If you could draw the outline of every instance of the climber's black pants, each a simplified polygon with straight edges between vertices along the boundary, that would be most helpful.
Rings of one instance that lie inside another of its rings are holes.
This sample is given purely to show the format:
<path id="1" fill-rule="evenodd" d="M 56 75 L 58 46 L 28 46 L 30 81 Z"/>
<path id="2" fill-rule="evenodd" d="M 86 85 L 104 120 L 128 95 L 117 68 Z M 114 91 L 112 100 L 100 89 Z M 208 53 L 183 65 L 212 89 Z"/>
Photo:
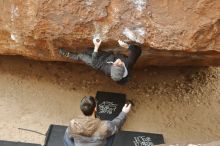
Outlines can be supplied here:
<path id="1" fill-rule="evenodd" d="M 78 60 L 82 61 L 87 64 L 87 65 L 92 66 L 92 56 L 93 50 L 87 50 L 87 51 L 80 53 L 78 53 L 70 52 L 70 54 L 69 58 L 73 60 L 78 61 Z"/>

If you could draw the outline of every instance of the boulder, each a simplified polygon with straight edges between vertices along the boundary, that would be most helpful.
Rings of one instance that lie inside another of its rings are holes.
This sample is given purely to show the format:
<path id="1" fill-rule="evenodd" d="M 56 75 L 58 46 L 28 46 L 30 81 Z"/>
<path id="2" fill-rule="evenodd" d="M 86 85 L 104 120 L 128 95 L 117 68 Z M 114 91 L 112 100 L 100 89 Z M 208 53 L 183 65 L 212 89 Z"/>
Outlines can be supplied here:
<path id="1" fill-rule="evenodd" d="M 136 43 L 142 46 L 143 53 L 137 65 L 141 67 L 149 65 L 166 66 L 186 65 L 209 66 L 220 66 L 220 4 L 219 0 L 186 0 L 182 1 L 178 0 L 0 0 L 0 54 L 5 55 L 21 55 L 32 59 L 48 61 L 71 61 L 61 57 L 58 53 L 58 48 L 62 47 L 72 51 L 79 52 L 93 46 L 92 41 L 92 37 L 100 37 L 103 41 L 101 49 L 111 50 L 115 52 L 123 52 L 117 44 L 117 40 L 120 39 L 130 43 Z"/>

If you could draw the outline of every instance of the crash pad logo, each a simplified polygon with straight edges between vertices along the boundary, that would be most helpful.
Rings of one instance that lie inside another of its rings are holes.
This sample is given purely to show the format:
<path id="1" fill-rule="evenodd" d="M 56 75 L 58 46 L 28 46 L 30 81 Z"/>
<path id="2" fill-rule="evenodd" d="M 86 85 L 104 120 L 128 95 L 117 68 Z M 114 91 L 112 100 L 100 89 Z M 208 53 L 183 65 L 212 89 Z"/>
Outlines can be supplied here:
<path id="1" fill-rule="evenodd" d="M 99 113 L 102 113 L 111 114 L 116 110 L 117 106 L 117 104 L 115 104 L 112 102 L 107 101 L 103 101 L 100 105 L 99 103 L 99 109 L 100 109 Z"/>
<path id="2" fill-rule="evenodd" d="M 135 146 L 154 146 L 154 144 L 152 142 L 150 137 L 142 136 L 137 136 L 136 138 L 135 136 L 133 142 Z"/>

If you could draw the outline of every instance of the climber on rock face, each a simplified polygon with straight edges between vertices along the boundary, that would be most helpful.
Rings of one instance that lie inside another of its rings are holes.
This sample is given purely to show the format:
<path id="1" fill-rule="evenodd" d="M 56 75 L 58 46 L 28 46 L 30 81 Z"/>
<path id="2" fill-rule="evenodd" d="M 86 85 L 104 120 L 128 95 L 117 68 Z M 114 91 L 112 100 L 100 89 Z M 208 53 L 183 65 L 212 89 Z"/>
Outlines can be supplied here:
<path id="1" fill-rule="evenodd" d="M 98 50 L 100 46 L 102 41 L 100 39 L 94 38 L 93 40 L 94 46 L 94 50 L 91 49 L 85 52 L 81 53 L 71 52 L 64 49 L 63 48 L 59 49 L 59 53 L 63 56 L 67 57 L 73 60 L 78 60 L 82 61 L 95 69 L 103 71 L 106 75 L 111 76 L 111 78 L 115 81 L 120 84 L 124 84 L 127 82 L 130 75 L 131 70 L 133 66 L 141 54 L 141 48 L 135 45 L 130 45 L 120 40 L 118 40 L 119 45 L 124 48 L 128 49 L 130 52 L 128 56 L 121 54 L 114 54 L 113 52 L 99 51 Z"/>

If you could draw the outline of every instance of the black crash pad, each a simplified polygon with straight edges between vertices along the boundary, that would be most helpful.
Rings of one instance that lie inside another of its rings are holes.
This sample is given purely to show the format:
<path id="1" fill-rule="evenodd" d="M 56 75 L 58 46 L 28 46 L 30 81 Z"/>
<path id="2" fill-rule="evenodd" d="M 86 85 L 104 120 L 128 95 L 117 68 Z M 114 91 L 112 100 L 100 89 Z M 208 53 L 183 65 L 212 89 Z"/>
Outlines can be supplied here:
<path id="1" fill-rule="evenodd" d="M 147 133 L 140 132 L 126 131 L 119 131 L 121 132 L 117 133 L 114 139 L 113 144 L 112 146 L 151 146 L 155 145 L 164 144 L 164 140 L 163 135 L 159 134 Z"/>
<path id="2" fill-rule="evenodd" d="M 26 143 L 17 142 L 5 141 L 0 141 L 0 146 L 42 146 L 40 144 L 36 144 Z"/>
<path id="3" fill-rule="evenodd" d="M 47 132 L 45 142 L 45 146 L 62 146 L 64 145 L 63 142 L 64 144 L 63 140 L 64 136 L 67 126 L 55 125 L 50 125 L 50 126 Z"/>
<path id="4" fill-rule="evenodd" d="M 161 144 L 164 144 L 164 139 L 162 135 L 160 134 L 146 133 L 140 132 L 124 131 L 120 131 L 120 132 L 116 134 L 112 146 L 124 146 L 122 145 L 131 146 L 149 146 Z M 48 129 L 46 138 L 44 146 L 63 146 L 63 139 L 67 126 L 54 125 L 50 125 L 49 129 Z M 0 145 L 1 146 L 41 146 L 39 145 Z"/>
<path id="5" fill-rule="evenodd" d="M 126 101 L 126 95 L 121 93 L 116 93 L 108 92 L 98 91 L 96 95 L 97 104 L 97 108 L 96 117 L 100 118 L 102 120 L 112 120 L 116 117 L 118 116 L 122 109 Z"/>

